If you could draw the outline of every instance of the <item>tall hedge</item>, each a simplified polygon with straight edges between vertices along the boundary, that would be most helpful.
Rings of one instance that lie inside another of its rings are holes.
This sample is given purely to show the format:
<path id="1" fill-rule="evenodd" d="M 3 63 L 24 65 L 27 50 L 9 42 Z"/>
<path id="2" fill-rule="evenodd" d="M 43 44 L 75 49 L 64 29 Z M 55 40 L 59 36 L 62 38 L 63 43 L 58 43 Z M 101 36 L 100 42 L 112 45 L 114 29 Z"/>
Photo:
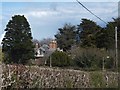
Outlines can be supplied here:
<path id="1" fill-rule="evenodd" d="M 52 66 L 56 66 L 60 67 L 71 66 L 72 64 L 72 60 L 68 54 L 64 52 L 56 51 L 49 57 L 48 64 L 50 63 L 50 58 L 51 60 L 51 62 Z"/>

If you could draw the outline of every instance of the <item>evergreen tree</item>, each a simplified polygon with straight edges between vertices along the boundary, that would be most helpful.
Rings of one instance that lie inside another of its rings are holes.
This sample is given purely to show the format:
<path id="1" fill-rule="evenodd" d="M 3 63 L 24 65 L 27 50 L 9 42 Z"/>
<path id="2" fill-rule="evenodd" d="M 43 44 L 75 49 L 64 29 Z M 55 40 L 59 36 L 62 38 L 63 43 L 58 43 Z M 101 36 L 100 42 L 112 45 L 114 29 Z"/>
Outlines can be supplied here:
<path id="1" fill-rule="evenodd" d="M 88 19 L 82 19 L 82 23 L 81 21 L 80 25 L 78 25 L 78 29 L 79 27 L 83 27 L 81 28 L 83 29 L 80 34 L 81 46 L 84 47 L 96 47 L 96 35 L 101 29 L 102 28 L 95 23 L 95 22 Z"/>
<path id="2" fill-rule="evenodd" d="M 113 49 L 115 49 L 115 24 L 113 22 L 109 22 L 107 25 L 107 27 L 105 29 L 104 33 L 105 37 L 104 38 L 103 37 L 104 41 L 102 39 L 102 43 L 106 43 L 104 47 L 108 50 Z"/>
<path id="3" fill-rule="evenodd" d="M 60 31 L 55 35 L 58 46 L 59 47 L 65 51 L 70 50 L 72 45 L 76 44 L 75 43 L 75 40 L 76 28 L 75 26 L 69 24 L 65 24 L 63 28 L 62 28 L 57 29 Z"/>
<path id="4" fill-rule="evenodd" d="M 21 64 L 19 63 L 26 64 L 28 60 L 34 58 L 34 47 L 32 41 L 31 29 L 29 24 L 27 20 L 24 16 L 23 14 L 23 16 L 19 15 L 16 15 L 12 17 L 12 21 L 11 19 L 6 26 L 5 32 L 6 32 L 4 37 L 2 41 L 2 51 L 4 54 L 4 60 L 5 58 L 4 62 L 7 63 L 16 63 Z"/>
<path id="5" fill-rule="evenodd" d="M 117 26 L 118 31 L 117 29 L 118 33 L 118 47 L 120 44 L 120 18 L 116 18 L 118 19 L 112 19 L 115 21 L 108 22 L 107 26 L 105 26 L 107 27 L 102 30 L 101 31 L 98 35 L 97 40 L 97 47 L 101 47 L 102 44 L 102 47 L 107 49 L 108 50 L 112 50 L 110 49 L 114 50 L 115 48 L 115 27 Z M 120 48 L 119 46 L 118 48 Z"/>
<path id="6" fill-rule="evenodd" d="M 104 27 L 101 31 L 96 34 L 96 47 L 99 48 L 103 48 L 107 50 L 110 46 L 109 45 L 110 41 L 108 40 L 108 36 L 109 34 L 107 30 L 106 31 Z"/>

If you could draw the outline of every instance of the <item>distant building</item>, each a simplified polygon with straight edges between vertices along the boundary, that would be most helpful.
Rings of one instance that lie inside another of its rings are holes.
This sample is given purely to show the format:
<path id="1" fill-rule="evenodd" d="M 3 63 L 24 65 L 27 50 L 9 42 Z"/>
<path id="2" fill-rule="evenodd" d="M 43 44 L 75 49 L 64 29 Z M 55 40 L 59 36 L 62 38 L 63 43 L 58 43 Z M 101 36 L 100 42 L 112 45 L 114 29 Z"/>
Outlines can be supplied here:
<path id="1" fill-rule="evenodd" d="M 40 58 L 44 57 L 44 56 L 46 52 L 49 48 L 49 46 L 47 45 L 43 45 L 41 46 L 37 43 L 36 42 L 35 49 L 35 56 L 36 58 Z"/>
<path id="2" fill-rule="evenodd" d="M 57 42 L 54 40 L 52 40 L 49 44 L 49 48 L 52 49 L 56 50 L 57 48 Z"/>
<path id="3" fill-rule="evenodd" d="M 50 41 L 49 45 L 46 44 L 40 45 L 37 43 L 35 45 L 35 60 L 38 65 L 39 63 L 39 65 L 44 63 L 43 57 L 47 56 L 47 57 L 51 55 L 56 49 L 57 51 L 57 42 L 55 40 L 51 40 L 53 41 Z"/>

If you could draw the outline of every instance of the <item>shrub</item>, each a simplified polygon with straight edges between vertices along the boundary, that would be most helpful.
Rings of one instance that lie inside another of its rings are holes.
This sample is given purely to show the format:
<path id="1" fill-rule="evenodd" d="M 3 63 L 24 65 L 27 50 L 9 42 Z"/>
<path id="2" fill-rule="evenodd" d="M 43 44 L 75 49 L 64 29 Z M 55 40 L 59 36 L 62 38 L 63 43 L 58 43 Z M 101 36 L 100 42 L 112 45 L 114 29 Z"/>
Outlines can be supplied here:
<path id="1" fill-rule="evenodd" d="M 47 64 L 49 65 L 50 64 L 50 60 L 51 58 L 52 64 L 52 66 L 64 67 L 65 66 L 71 66 L 72 62 L 72 58 L 71 60 L 70 56 L 68 56 L 68 54 L 64 52 L 56 51 L 49 57 L 49 59 L 46 61 L 48 61 Z"/>
<path id="2" fill-rule="evenodd" d="M 78 66 L 82 68 L 87 69 L 98 70 L 102 68 L 103 64 L 103 57 L 104 59 L 105 63 L 104 61 L 105 68 L 112 68 L 111 64 L 112 66 L 113 64 L 113 59 L 110 55 L 109 57 L 111 57 L 109 59 L 105 58 L 109 55 L 103 48 L 103 50 L 96 48 L 89 48 L 91 47 L 87 48 L 83 48 L 77 47 L 79 48 L 75 48 L 71 50 L 71 54 L 73 59 L 76 64 L 76 66 Z"/>
<path id="3" fill-rule="evenodd" d="M 99 88 L 102 87 L 100 88 L 105 87 L 105 84 L 102 73 L 100 72 L 91 72 L 90 74 L 90 78 L 91 86 L 94 87 Z"/>

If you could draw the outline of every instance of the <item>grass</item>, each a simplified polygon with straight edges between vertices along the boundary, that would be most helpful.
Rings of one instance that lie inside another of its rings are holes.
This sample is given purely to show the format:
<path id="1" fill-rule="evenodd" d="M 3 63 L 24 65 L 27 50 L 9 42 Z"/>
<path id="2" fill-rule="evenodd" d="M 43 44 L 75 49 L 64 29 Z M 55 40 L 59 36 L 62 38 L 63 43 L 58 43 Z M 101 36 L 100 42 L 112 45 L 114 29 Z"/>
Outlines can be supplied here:
<path id="1" fill-rule="evenodd" d="M 98 88 L 105 87 L 105 83 L 103 77 L 102 72 L 94 71 L 95 72 L 90 72 L 90 82 L 92 87 Z"/>

